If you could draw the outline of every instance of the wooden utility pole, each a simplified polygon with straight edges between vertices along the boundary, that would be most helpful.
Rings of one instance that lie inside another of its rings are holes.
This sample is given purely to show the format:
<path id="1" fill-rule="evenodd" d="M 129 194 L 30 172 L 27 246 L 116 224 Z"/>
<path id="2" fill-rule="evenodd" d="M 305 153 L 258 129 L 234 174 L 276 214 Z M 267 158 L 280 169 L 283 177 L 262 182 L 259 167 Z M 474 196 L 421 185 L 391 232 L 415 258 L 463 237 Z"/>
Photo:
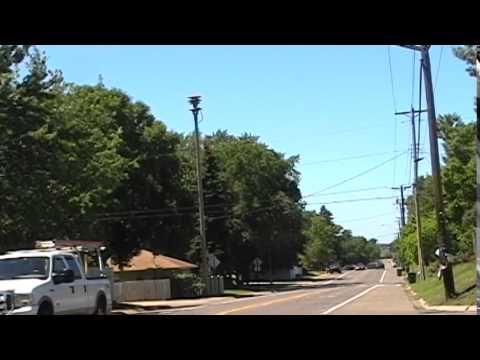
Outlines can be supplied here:
<path id="1" fill-rule="evenodd" d="M 200 140 L 198 122 L 198 112 L 202 109 L 198 106 L 201 100 L 201 96 L 190 96 L 189 101 L 193 107 L 191 110 L 194 117 L 195 133 L 196 165 L 197 185 L 199 209 L 200 234 L 201 240 L 201 273 L 202 281 L 205 286 L 204 293 L 208 293 L 208 283 L 209 271 L 207 253 L 207 247 L 205 225 L 204 200 L 202 177 L 200 154 Z"/>
<path id="2" fill-rule="evenodd" d="M 405 205 L 404 190 L 408 189 L 412 186 L 407 186 L 401 185 L 400 187 L 396 187 L 398 188 L 393 187 L 392 190 L 400 190 L 400 195 L 401 195 L 399 204 L 400 212 L 400 220 L 401 228 L 405 227 L 406 223 L 405 218 Z"/>
<path id="3" fill-rule="evenodd" d="M 411 118 L 412 136 L 413 157 L 414 175 L 414 182 L 412 185 L 412 190 L 414 198 L 415 208 L 416 230 L 418 260 L 418 263 L 422 279 L 425 280 L 425 270 L 424 265 L 422 244 L 421 237 L 421 218 L 419 202 L 419 197 L 417 189 L 418 177 L 418 164 L 421 160 L 419 157 L 419 144 L 417 144 L 416 134 L 415 127 L 415 114 L 425 112 L 428 110 L 417 110 L 417 111 L 412 108 L 410 112 L 404 112 L 396 113 L 396 115 L 405 115 L 409 114 Z"/>
<path id="4" fill-rule="evenodd" d="M 440 252 L 443 263 L 446 267 L 443 273 L 443 278 L 446 298 L 452 298 L 456 296 L 452 267 L 448 261 L 446 255 L 449 251 L 450 246 L 445 221 L 441 177 L 441 173 L 439 156 L 437 132 L 437 127 L 435 109 L 433 87 L 431 73 L 431 68 L 429 52 L 429 46 L 423 46 L 421 51 L 422 57 L 422 67 L 425 84 L 426 97 L 428 113 L 429 130 L 432 173 L 432 179 L 437 222 L 438 230 L 439 242 L 443 251 Z"/>
<path id="5" fill-rule="evenodd" d="M 446 255 L 449 251 L 450 246 L 445 221 L 441 177 L 441 172 L 438 145 L 436 116 L 435 111 L 434 96 L 429 51 L 430 45 L 401 45 L 404 47 L 420 52 L 422 57 L 421 63 L 424 80 L 428 114 L 430 149 L 432 173 L 432 180 L 437 226 L 437 230 L 438 242 L 440 246 L 440 259 L 445 268 L 442 273 L 444 285 L 445 295 L 447 299 L 456 297 L 452 267 L 448 261 Z"/>

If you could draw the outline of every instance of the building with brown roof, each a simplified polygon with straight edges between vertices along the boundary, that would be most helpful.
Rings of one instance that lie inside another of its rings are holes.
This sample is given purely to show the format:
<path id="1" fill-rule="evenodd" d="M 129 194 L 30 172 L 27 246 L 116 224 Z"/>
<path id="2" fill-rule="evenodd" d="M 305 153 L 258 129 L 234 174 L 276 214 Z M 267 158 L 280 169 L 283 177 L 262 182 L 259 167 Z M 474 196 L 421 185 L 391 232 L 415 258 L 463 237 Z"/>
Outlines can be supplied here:
<path id="1" fill-rule="evenodd" d="M 198 266 L 182 260 L 162 255 L 156 255 L 150 251 L 146 250 L 141 250 L 138 254 L 131 258 L 127 265 L 123 266 L 114 263 L 111 258 L 107 260 L 107 265 L 115 274 L 116 280 L 123 281 L 146 280 L 164 278 L 170 278 L 177 272 L 182 272 L 196 270 Z"/>

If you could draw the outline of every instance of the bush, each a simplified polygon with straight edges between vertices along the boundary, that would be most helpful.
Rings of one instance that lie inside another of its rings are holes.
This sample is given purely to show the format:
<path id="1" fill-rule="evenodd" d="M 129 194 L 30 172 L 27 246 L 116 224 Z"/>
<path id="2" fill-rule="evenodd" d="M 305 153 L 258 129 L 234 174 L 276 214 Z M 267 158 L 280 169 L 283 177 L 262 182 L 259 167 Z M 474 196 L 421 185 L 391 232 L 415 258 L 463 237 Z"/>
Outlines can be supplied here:
<path id="1" fill-rule="evenodd" d="M 201 278 L 196 275 L 192 273 L 176 273 L 171 280 L 171 288 L 172 298 L 191 298 L 198 297 L 202 295 L 205 288 L 205 284 L 203 284 Z"/>

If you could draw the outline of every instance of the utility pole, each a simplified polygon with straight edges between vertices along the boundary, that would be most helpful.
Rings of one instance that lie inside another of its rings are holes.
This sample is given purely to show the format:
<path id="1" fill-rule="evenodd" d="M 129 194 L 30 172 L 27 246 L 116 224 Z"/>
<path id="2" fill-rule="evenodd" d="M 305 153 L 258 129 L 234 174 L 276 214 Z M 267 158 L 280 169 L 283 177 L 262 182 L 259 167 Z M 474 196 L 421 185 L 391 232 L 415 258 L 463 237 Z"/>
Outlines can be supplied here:
<path id="1" fill-rule="evenodd" d="M 421 236 L 421 222 L 420 213 L 419 198 L 417 189 L 418 175 L 418 164 L 422 159 L 419 158 L 419 146 L 416 141 L 415 120 L 415 113 L 420 113 L 428 111 L 426 110 L 419 110 L 415 111 L 412 107 L 410 112 L 404 112 L 396 113 L 397 116 L 401 114 L 405 115 L 410 114 L 411 120 L 412 133 L 412 137 L 414 172 L 414 182 L 412 185 L 412 190 L 414 198 L 415 207 L 416 229 L 417 247 L 418 259 L 418 263 L 422 279 L 425 280 L 425 270 L 424 265 L 422 245 Z"/>
<path id="2" fill-rule="evenodd" d="M 196 164 L 197 186 L 198 195 L 199 211 L 200 234 L 201 240 L 201 274 L 202 280 L 205 286 L 204 293 L 208 293 L 208 278 L 209 274 L 207 254 L 205 223 L 204 204 L 204 199 L 201 168 L 200 153 L 200 140 L 198 122 L 198 112 L 202 109 L 198 106 L 201 100 L 201 96 L 189 96 L 189 103 L 194 107 L 191 109 L 194 118 L 195 132 Z"/>
<path id="3" fill-rule="evenodd" d="M 447 299 L 456 297 L 452 267 L 447 260 L 446 253 L 448 253 L 450 246 L 445 224 L 440 164 L 439 156 L 436 119 L 433 88 L 431 72 L 431 68 L 429 52 L 430 45 L 417 46 L 415 45 L 404 45 L 402 46 L 416 51 L 420 51 L 422 59 L 421 65 L 424 79 L 428 114 L 430 149 L 432 173 L 432 179 L 434 199 L 438 232 L 438 236 L 440 247 L 440 257 L 442 264 L 446 267 L 443 271 L 443 278 L 445 294 Z"/>
<path id="4" fill-rule="evenodd" d="M 412 186 L 406 186 L 402 185 L 398 188 L 393 187 L 392 190 L 400 190 L 401 197 L 401 201 L 399 203 L 397 199 L 400 209 L 400 214 L 401 228 L 403 228 L 404 227 L 406 223 L 405 218 L 405 205 L 404 190 L 408 189 Z"/>

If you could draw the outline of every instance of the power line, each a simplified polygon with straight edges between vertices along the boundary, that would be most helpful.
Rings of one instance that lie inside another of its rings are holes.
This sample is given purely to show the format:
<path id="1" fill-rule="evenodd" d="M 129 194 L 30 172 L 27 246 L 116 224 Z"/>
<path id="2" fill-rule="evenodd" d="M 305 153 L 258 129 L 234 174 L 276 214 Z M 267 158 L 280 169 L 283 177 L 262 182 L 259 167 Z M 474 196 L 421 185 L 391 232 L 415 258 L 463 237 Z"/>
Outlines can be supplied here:
<path id="1" fill-rule="evenodd" d="M 183 210 L 193 210 L 197 208 L 196 206 L 190 206 L 186 207 L 173 207 L 159 208 L 139 210 L 133 210 L 114 212 L 105 213 L 97 214 L 97 218 L 98 217 L 106 216 L 104 217 L 122 215 L 134 216 L 138 214 L 150 214 L 154 213 L 157 214 L 161 213 L 165 213 L 165 215 L 181 215 L 179 214 L 174 214 L 170 213 Z M 204 207 L 210 209 L 208 208 L 225 207 L 233 204 L 229 204 L 226 203 L 222 204 L 215 204 L 207 205 Z"/>
<path id="2" fill-rule="evenodd" d="M 396 102 L 394 88 L 394 84 L 392 66 L 391 59 L 390 46 L 391 48 L 390 44 L 387 49 L 388 49 L 389 68 L 390 72 L 390 76 L 391 88 L 392 96 L 395 112 L 397 112 Z"/>
<path id="3" fill-rule="evenodd" d="M 336 221 L 340 224 L 341 222 L 341 224 L 353 222 L 362 221 L 367 220 L 374 219 L 382 217 L 396 213 L 396 211 L 394 212 L 390 212 L 376 215 L 368 217 L 352 219 L 345 220 L 341 221 Z"/>
<path id="4" fill-rule="evenodd" d="M 394 119 L 394 152 L 397 152 L 397 118 L 395 114 Z M 395 184 L 396 170 L 396 160 L 394 160 L 393 165 L 393 179 L 392 186 L 396 185 Z"/>
<path id="5" fill-rule="evenodd" d="M 405 181 L 404 183 L 410 184 L 411 175 L 411 171 L 413 162 L 413 153 L 410 149 L 409 151 L 409 155 L 410 155 L 406 160 L 405 177 Z"/>
<path id="6" fill-rule="evenodd" d="M 411 157 L 410 155 L 409 160 L 410 158 L 409 163 L 409 171 L 408 180 L 408 184 L 411 184 L 412 166 L 413 168 L 414 161 L 414 157 L 413 159 L 414 155 L 412 151 Z"/>
<path id="7" fill-rule="evenodd" d="M 336 187 L 355 179 L 364 175 L 372 171 L 373 171 L 387 163 L 394 160 L 399 157 L 405 154 L 407 152 L 403 152 L 393 157 L 386 160 L 379 164 L 360 173 L 356 175 L 341 181 L 318 191 L 305 196 L 303 197 L 305 198 L 310 197 L 317 194 Z"/>
<path id="8" fill-rule="evenodd" d="M 347 157 L 343 158 L 331 159 L 322 160 L 311 162 L 304 163 L 300 163 L 300 165 L 306 166 L 332 162 L 344 161 L 360 159 L 373 157 L 385 155 L 394 153 L 398 153 L 398 150 L 393 152 L 373 153 L 369 154 Z"/>
<path id="9" fill-rule="evenodd" d="M 389 187 L 385 186 L 381 186 L 379 187 L 375 187 L 358 189 L 345 191 L 340 192 L 328 193 L 311 196 L 312 197 L 328 196 L 342 194 L 348 193 L 352 193 L 366 191 L 370 191 L 382 189 L 392 189 Z"/>
<path id="10" fill-rule="evenodd" d="M 437 67 L 437 71 L 435 79 L 434 92 L 435 94 L 438 79 L 440 67 L 441 66 L 441 62 L 442 58 L 444 45 L 442 45 L 441 48 L 440 52 L 439 61 Z"/>
<path id="11" fill-rule="evenodd" d="M 355 199 L 343 200 L 328 202 L 323 202 L 307 203 L 307 205 L 326 205 L 331 204 L 348 203 L 355 202 L 372 201 L 381 200 L 394 199 L 395 197 L 396 196 L 393 196 L 389 197 L 377 197 L 367 198 Z"/>
<path id="12" fill-rule="evenodd" d="M 416 53 L 414 50 L 412 53 L 412 59 L 413 57 L 412 64 L 412 84 L 411 101 L 411 108 L 413 108 L 413 104 L 415 85 L 415 69 L 416 57 Z"/>
<path id="13" fill-rule="evenodd" d="M 312 133 L 311 135 L 315 137 L 315 138 L 324 137 L 329 137 L 333 135 L 339 135 L 347 133 L 357 132 L 374 128 L 379 128 L 385 126 L 385 122 L 383 121 L 377 124 L 375 122 L 374 124 L 370 123 L 368 126 L 356 128 L 351 128 L 347 130 L 342 130 L 330 132 L 321 132 L 320 134 Z M 278 140 L 281 138 L 277 137 L 274 137 L 273 140 Z M 272 140 L 272 138 L 269 139 Z"/>
<path id="14" fill-rule="evenodd" d="M 390 44 L 387 48 L 388 52 L 389 67 L 390 75 L 391 91 L 393 104 L 394 106 L 394 113 L 398 112 L 397 111 L 396 101 L 395 97 L 394 84 L 392 66 L 391 59 Z M 394 119 L 394 142 L 393 140 L 394 148 L 394 152 L 398 151 L 397 150 L 397 118 L 395 114 Z M 392 186 L 396 185 L 395 184 L 396 170 L 396 162 L 394 159 L 393 168 L 393 179 Z"/>

